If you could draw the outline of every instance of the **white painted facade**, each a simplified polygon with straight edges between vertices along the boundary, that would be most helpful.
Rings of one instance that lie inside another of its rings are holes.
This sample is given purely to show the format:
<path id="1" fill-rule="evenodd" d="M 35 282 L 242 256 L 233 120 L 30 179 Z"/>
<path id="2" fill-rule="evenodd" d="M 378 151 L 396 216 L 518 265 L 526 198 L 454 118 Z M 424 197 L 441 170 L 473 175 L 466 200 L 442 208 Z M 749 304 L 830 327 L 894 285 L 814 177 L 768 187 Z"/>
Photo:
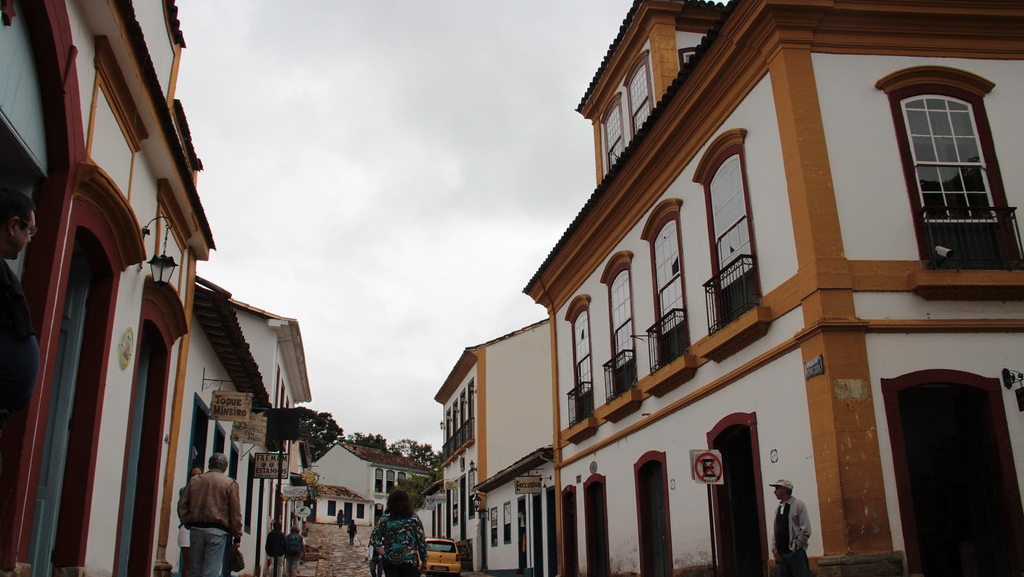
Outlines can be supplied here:
<path id="1" fill-rule="evenodd" d="M 344 487 L 369 500 L 371 509 L 365 518 L 366 524 L 371 525 L 383 514 L 388 494 L 400 481 L 409 476 L 425 474 L 429 471 L 410 459 L 354 446 L 350 449 L 344 444 L 336 444 L 312 465 L 319 483 Z M 381 480 L 377 482 L 378 474 Z"/>
<path id="2" fill-rule="evenodd" d="M 549 311 L 556 337 L 557 399 L 556 447 L 563 533 L 576 535 L 575 559 L 563 560 L 562 575 L 644 574 L 639 469 L 656 452 L 664 466 L 670 566 L 673 571 L 697 571 L 712 565 L 707 488 L 692 479 L 690 450 L 707 450 L 745 415 L 753 426 L 753 486 L 756 490 L 760 547 L 767 553 L 777 504 L 769 484 L 782 477 L 793 480 L 796 496 L 806 502 L 813 529 L 807 552 L 815 565 L 845 554 L 822 519 L 845 524 L 847 534 L 862 522 L 886 544 L 857 555 L 888 551 L 913 574 L 918 536 L 907 535 L 909 498 L 928 477 L 907 477 L 907 450 L 896 446 L 894 419 L 915 426 L 908 408 L 888 408 L 899 380 L 927 377 L 960 386 L 974 379 L 997 382 L 1003 367 L 1018 371 L 1024 305 L 1019 297 L 924 297 L 928 286 L 905 283 L 933 270 L 920 252 L 897 134 L 907 129 L 894 122 L 893 106 L 883 80 L 903 70 L 952 70 L 993 83 L 982 99 L 1009 208 L 1024 204 L 1024 163 L 1019 162 L 1024 123 L 1017 106 L 1024 87 L 1024 61 L 992 56 L 958 57 L 811 52 L 806 76 L 814 82 L 825 146 L 821 156 L 794 149 L 792 127 L 782 124 L 793 104 L 782 65 L 752 72 L 746 88 L 713 93 L 703 81 L 727 58 L 713 46 L 689 78 L 705 95 L 678 88 L 677 99 L 722 98 L 689 118 L 667 104 L 658 123 L 677 122 L 694 150 L 678 163 L 655 147 L 676 145 L 655 127 L 633 151 L 600 186 L 525 292 L 543 304 L 558 302 Z M 771 315 L 763 334 L 720 354 L 729 323 L 716 335 L 706 320 L 705 282 L 716 275 L 705 183 L 696 175 L 721 152 L 718 142 L 741 129 L 742 168 L 760 294 Z M 864 361 L 856 350 L 824 361 L 830 383 L 805 376 L 805 364 L 819 352 L 805 341 L 833 317 L 818 318 L 820 302 L 802 292 L 803 299 L 786 296 L 807 273 L 798 255 L 827 251 L 824 244 L 809 251 L 804 223 L 830 219 L 828 204 L 803 206 L 801 162 L 818 164 L 830 182 L 838 222 L 842 268 L 854 281 L 817 290 L 850 290 L 850 326 L 864 335 Z M 642 235 L 661 218 L 666 201 L 677 201 L 680 257 L 693 372 L 661 395 L 647 392 L 668 373 L 684 374 L 682 360 L 654 371 L 646 331 L 658 321 L 652 242 Z M 608 270 L 627 254 L 638 390 L 634 407 L 623 411 L 622 396 L 606 401 L 603 365 L 614 357 Z M 1010 501 L 1024 488 L 1024 420 L 1013 389 L 1000 386 L 985 397 L 1003 419 L 1008 436 L 985 437 L 994 444 L 1006 442 L 1014 463 L 1002 467 L 994 456 L 985 471 L 1014 483 L 1004 491 Z M 590 421 L 571 422 L 568 394 L 577 388 L 573 312 L 586 308 L 594 406 Z M 600 74 L 621 74 L 637 56 L 614 44 L 580 109 L 597 125 L 627 88 Z M 869 481 L 879 498 L 844 520 L 835 521 L 833 479 L 840 475 L 851 485 Z M 826 460 L 861 446 L 878 482 L 854 475 Z M 845 439 L 846 407 L 864 407 L 874 423 Z M 991 282 L 1015 295 L 1021 272 L 1010 267 L 991 281 L 948 279 L 968 286 Z M 627 221 L 603 207 L 641 196 L 645 210 Z M 587 519 L 587 486 L 601 487 L 606 519 Z M 615 178 L 640 180 L 642 171 L 668 170 L 641 182 L 656 183 L 661 195 L 644 196 L 649 189 L 616 185 Z M 628 50 L 651 50 L 629 31 L 619 36 Z M 823 418 L 847 445 L 838 447 L 821 435 Z M 737 20 L 761 9 L 762 2 L 740 2 Z M 603 241 L 597 260 L 578 246 Z M 587 534 L 596 527 L 607 534 L 605 543 Z M 677 32 L 678 49 L 694 45 Z M 566 516 L 568 499 L 577 507 L 575 516 Z M 606 555 L 608 567 L 589 565 Z M 1019 518 L 1019 497 L 1009 514 Z M 729 22 L 715 36 L 729 36 Z M 822 405 L 821 389 L 833 405 Z M 588 96 L 603 103 L 589 108 Z M 709 131 L 700 122 L 715 118 Z M 764 567 L 775 564 L 759 553 Z M 969 552 L 960 561 L 975 564 Z M 995 158 L 985 158 L 992 173 Z"/>
<path id="3" fill-rule="evenodd" d="M 444 444 L 442 451 L 443 480 L 452 487 L 441 491 L 445 501 L 436 507 L 431 517 L 433 530 L 438 536 L 457 540 L 472 548 L 474 570 L 480 570 L 488 552 L 481 551 L 481 516 L 473 504 L 474 496 L 480 497 L 482 510 L 491 507 L 491 495 L 475 491 L 475 486 L 493 474 L 511 465 L 528 453 L 549 444 L 554 429 L 551 408 L 551 347 L 550 322 L 543 321 L 478 346 L 467 348 L 435 397 L 443 406 Z M 488 557 L 486 569 L 490 571 L 503 568 L 492 564 Z"/>

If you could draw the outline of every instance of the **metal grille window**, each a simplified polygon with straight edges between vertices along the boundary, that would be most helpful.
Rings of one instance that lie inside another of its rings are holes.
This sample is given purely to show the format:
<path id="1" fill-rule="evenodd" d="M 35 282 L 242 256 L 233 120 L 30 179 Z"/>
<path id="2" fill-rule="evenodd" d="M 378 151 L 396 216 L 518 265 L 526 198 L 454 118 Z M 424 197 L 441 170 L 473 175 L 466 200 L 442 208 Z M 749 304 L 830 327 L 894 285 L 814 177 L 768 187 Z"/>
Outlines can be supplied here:
<path id="1" fill-rule="evenodd" d="M 685 311 L 683 306 L 682 275 L 677 222 L 673 218 L 663 226 L 654 240 L 653 248 L 655 273 L 657 288 L 658 321 L 647 331 L 653 371 L 668 364 L 687 352 L 689 345 L 685 322 Z"/>
<path id="2" fill-rule="evenodd" d="M 636 368 L 632 345 L 632 312 L 629 269 L 625 269 L 616 274 L 609 288 L 614 350 L 612 360 L 605 364 L 606 399 L 611 400 L 634 386 L 636 381 Z"/>
<path id="3" fill-rule="evenodd" d="M 587 310 L 583 310 L 576 317 L 572 324 L 573 329 L 574 363 L 575 380 L 574 387 L 568 394 L 568 409 L 570 426 L 590 416 L 593 412 L 592 369 L 591 364 L 589 315 Z"/>

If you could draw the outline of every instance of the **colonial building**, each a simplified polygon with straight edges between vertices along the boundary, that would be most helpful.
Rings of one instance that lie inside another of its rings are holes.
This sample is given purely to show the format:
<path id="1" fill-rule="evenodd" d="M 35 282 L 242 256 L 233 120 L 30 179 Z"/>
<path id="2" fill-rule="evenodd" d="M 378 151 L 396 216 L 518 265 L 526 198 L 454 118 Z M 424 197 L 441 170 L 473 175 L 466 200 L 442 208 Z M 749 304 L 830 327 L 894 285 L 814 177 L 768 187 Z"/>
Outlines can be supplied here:
<path id="1" fill-rule="evenodd" d="M 546 319 L 482 344 L 466 348 L 434 398 L 443 406 L 443 431 L 442 464 L 445 498 L 435 506 L 433 518 L 435 535 L 460 541 L 463 551 L 472 552 L 474 570 L 486 570 L 492 574 L 544 567 L 544 556 L 522 558 L 512 553 L 521 543 L 503 538 L 494 539 L 489 528 L 494 523 L 513 522 L 506 512 L 505 501 L 499 503 L 479 488 L 479 483 L 512 466 L 532 451 L 549 444 L 554 431 L 551 396 L 551 324 Z M 516 515 L 543 523 L 547 518 L 547 507 L 540 501 L 520 501 L 500 493 L 508 501 L 507 513 L 512 515 L 512 501 L 516 502 Z M 550 536 L 546 530 L 529 536 L 531 545 L 537 540 L 537 550 L 546 551 L 542 545 Z M 551 483 L 545 490 L 556 491 Z"/>
<path id="2" fill-rule="evenodd" d="M 724 6 L 695 0 L 635 1 L 577 109 L 593 124 L 598 186 L 525 289 L 551 316 L 555 371 L 555 482 L 559 496 L 560 574 L 566 577 L 638 574 L 651 577 L 698 573 L 716 564 L 723 575 L 767 575 L 775 502 L 769 483 L 788 477 L 809 508 L 813 529 L 808 552 L 817 575 L 1011 575 L 1024 570 L 1024 520 L 1020 497 L 1024 425 L 1018 402 L 1024 323 L 1024 270 L 1015 207 L 1024 201 L 1024 119 L 1019 104 L 1024 88 L 1024 9 L 1019 2 L 738 0 Z M 693 461 L 691 452 L 718 451 L 722 460 Z"/>
<path id="3" fill-rule="evenodd" d="M 311 400 L 301 334 L 297 320 L 276 315 L 234 299 L 228 291 L 202 278 L 197 278 L 191 327 L 197 328 L 189 334 L 188 362 L 182 397 L 172 410 L 170 433 L 176 450 L 169 455 L 166 470 L 173 480 L 171 491 L 165 491 L 158 542 L 158 565 L 177 574 L 181 568 L 181 557 L 176 538 L 178 523 L 176 511 L 178 490 L 186 483 L 189 469 L 196 467 L 205 470 L 209 455 L 215 452 L 225 453 L 229 462 L 228 474 L 239 483 L 243 517 L 243 535 L 241 546 L 248 573 L 264 564 L 263 541 L 274 518 L 290 527 L 293 516 L 305 500 L 306 492 L 299 488 L 293 499 L 282 500 L 282 493 L 292 493 L 290 486 L 307 484 L 302 474 L 309 469 L 308 458 L 301 443 L 285 442 L 282 446 L 288 465 L 280 480 L 256 478 L 256 454 L 277 451 L 279 443 L 251 443 L 232 437 L 232 421 L 218 421 L 211 417 L 211 402 L 214 390 L 252 394 L 252 407 L 265 414 L 265 409 L 287 409 Z"/>
<path id="4" fill-rule="evenodd" d="M 367 497 L 372 503 L 374 510 L 363 516 L 356 515 L 357 524 L 374 525 L 383 514 L 388 493 L 400 482 L 410 475 L 429 475 L 430 468 L 412 459 L 371 448 L 345 443 L 338 443 L 312 465 L 321 484 L 342 486 L 358 495 Z M 349 519 L 354 511 L 345 509 Z M 322 512 L 317 512 L 318 517 L 324 516 Z"/>
<path id="5" fill-rule="evenodd" d="M 0 447 L 5 465 L 0 481 L 0 574 L 20 574 L 147 575 L 153 572 L 164 535 L 168 494 L 176 495 L 184 472 L 168 468 L 169 454 L 177 448 L 176 416 L 184 398 L 188 345 L 185 336 L 191 329 L 196 261 L 207 259 L 215 244 L 196 186 L 196 173 L 202 166 L 193 148 L 183 106 L 175 97 L 175 81 L 184 42 L 173 1 L 3 0 L 0 4 L 0 185 L 20 191 L 36 200 L 39 232 L 13 269 L 22 277 L 41 351 L 40 372 L 31 404 L 7 422 Z M 170 258 L 176 266 L 167 277 L 151 273 L 147 262 L 166 263 Z"/>
<path id="6" fill-rule="evenodd" d="M 319 494 L 312 514 L 314 522 L 339 524 L 343 522 L 354 520 L 359 525 L 369 525 L 373 518 L 374 506 L 373 501 L 354 492 L 346 487 L 331 485 L 319 484 Z"/>

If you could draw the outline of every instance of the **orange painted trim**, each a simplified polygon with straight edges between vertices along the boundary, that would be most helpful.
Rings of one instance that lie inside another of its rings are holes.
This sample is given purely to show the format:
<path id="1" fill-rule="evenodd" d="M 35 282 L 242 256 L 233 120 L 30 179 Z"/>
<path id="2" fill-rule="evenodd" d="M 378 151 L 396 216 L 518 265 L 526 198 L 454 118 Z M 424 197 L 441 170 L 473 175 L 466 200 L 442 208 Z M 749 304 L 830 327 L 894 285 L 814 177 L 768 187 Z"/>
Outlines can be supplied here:
<path id="1" fill-rule="evenodd" d="M 700 184 L 710 181 L 710 172 L 712 168 L 716 168 L 719 164 L 718 159 L 730 148 L 734 146 L 743 146 L 747 130 L 742 128 L 737 128 L 726 130 L 712 141 L 698 163 L 694 173 L 693 182 Z"/>
<path id="2" fill-rule="evenodd" d="M 566 310 L 565 320 L 571 323 L 584 310 L 589 310 L 591 299 L 590 295 L 586 294 L 576 296 Z"/>

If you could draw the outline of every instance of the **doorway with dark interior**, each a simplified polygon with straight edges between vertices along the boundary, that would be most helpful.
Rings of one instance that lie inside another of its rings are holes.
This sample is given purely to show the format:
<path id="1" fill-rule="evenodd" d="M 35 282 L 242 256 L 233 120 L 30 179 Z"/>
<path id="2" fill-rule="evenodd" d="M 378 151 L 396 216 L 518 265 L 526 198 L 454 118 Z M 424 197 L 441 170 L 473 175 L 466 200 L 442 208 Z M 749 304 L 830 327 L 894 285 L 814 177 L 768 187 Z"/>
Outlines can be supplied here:
<path id="1" fill-rule="evenodd" d="M 766 540 L 763 534 L 764 520 L 764 504 L 761 489 L 756 430 L 756 415 L 752 413 L 737 413 L 724 418 L 708 435 L 710 447 L 721 452 L 724 472 L 724 484 L 714 486 L 713 492 L 715 535 L 721 574 L 725 577 L 760 577 L 767 574 L 767 561 Z"/>

